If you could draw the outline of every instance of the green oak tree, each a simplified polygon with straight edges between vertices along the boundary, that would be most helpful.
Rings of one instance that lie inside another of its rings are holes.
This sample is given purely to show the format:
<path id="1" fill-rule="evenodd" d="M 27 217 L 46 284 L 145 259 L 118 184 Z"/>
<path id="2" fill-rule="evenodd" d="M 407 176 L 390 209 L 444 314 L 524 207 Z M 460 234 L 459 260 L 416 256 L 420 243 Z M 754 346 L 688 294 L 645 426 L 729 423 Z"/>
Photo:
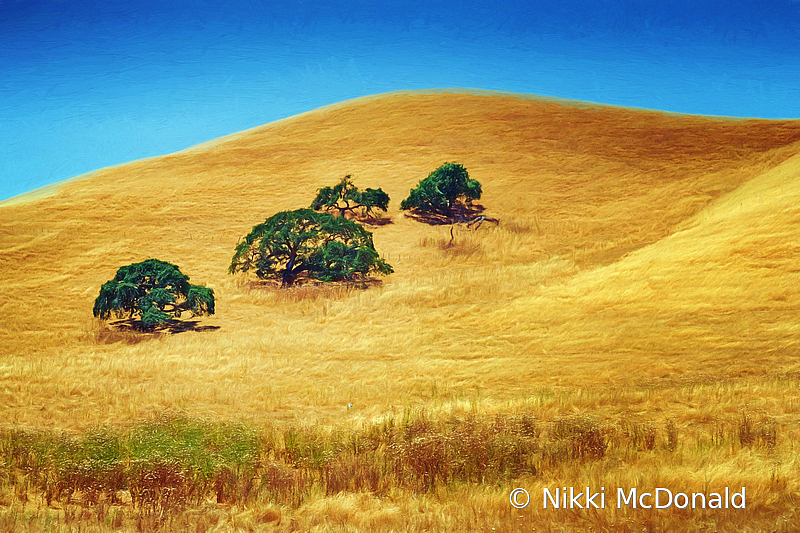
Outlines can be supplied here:
<path id="1" fill-rule="evenodd" d="M 401 210 L 410 210 L 421 213 L 431 213 L 448 217 L 453 217 L 456 207 L 465 205 L 469 206 L 472 201 L 481 198 L 481 184 L 476 180 L 469 178 L 468 172 L 462 165 L 454 163 L 444 163 L 422 180 L 418 184 L 401 203 Z"/>
<path id="2" fill-rule="evenodd" d="M 381 189 L 374 189 L 368 188 L 363 191 L 359 190 L 352 182 L 352 175 L 346 175 L 339 183 L 332 187 L 324 187 L 319 189 L 316 197 L 311 204 L 311 209 L 318 211 L 337 212 L 341 218 L 348 212 L 355 216 L 359 211 L 361 217 L 374 216 L 373 210 L 378 209 L 384 211 L 388 210 L 389 196 Z"/>
<path id="3" fill-rule="evenodd" d="M 149 259 L 142 262 L 133 264 L 120 268 L 113 279 L 103 284 L 93 306 L 94 316 L 106 320 L 112 315 L 120 318 L 135 318 L 140 329 L 151 329 L 175 317 L 179 318 L 183 312 L 188 311 L 194 316 L 214 314 L 215 303 L 213 290 L 204 286 L 189 284 L 189 277 L 181 273 L 176 265 L 155 259 Z"/>
<path id="4" fill-rule="evenodd" d="M 392 267 L 380 258 L 373 245 L 372 234 L 354 221 L 309 209 L 279 212 L 254 227 L 237 245 L 229 269 L 230 273 L 254 271 L 259 278 L 280 280 L 283 286 L 290 286 L 302 275 L 321 281 L 337 281 L 352 280 L 365 277 L 373 273 L 386 275 L 393 272 Z"/>

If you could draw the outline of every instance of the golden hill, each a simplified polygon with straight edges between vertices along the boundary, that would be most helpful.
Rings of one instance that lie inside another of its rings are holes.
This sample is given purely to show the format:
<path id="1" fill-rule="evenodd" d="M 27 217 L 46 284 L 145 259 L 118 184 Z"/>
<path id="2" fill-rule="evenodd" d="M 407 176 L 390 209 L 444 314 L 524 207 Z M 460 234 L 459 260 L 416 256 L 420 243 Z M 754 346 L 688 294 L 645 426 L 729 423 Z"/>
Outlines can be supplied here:
<path id="1" fill-rule="evenodd" d="M 687 383 L 725 382 L 749 391 L 755 380 L 786 379 L 798 370 L 796 320 L 800 265 L 797 240 L 800 121 L 737 120 L 678 115 L 496 94 L 419 92 L 390 94 L 347 102 L 256 128 L 178 153 L 97 171 L 90 177 L 65 184 L 53 196 L 0 207 L 0 371 L 0 417 L 12 424 L 79 428 L 98 423 L 117 423 L 172 409 L 217 417 L 264 417 L 350 423 L 404 406 L 425 405 L 448 410 L 461 402 L 477 402 L 490 411 L 554 394 L 566 394 L 574 408 L 593 407 L 658 386 L 650 404 L 636 406 L 622 400 L 608 408 L 608 417 L 653 407 L 688 416 L 670 394 Z M 391 195 L 390 224 L 374 228 L 376 246 L 396 269 L 380 286 L 359 290 L 304 288 L 288 291 L 259 288 L 225 273 L 238 238 L 276 211 L 308 206 L 318 187 L 332 184 L 348 173 L 359 187 L 381 187 Z M 218 313 L 200 324 L 219 328 L 148 339 L 107 331 L 90 316 L 93 299 L 118 267 L 152 257 L 178 264 L 193 281 L 215 288 Z M 448 228 L 425 225 L 404 217 L 397 207 L 411 187 L 444 161 L 460 162 L 483 184 L 485 212 L 502 222 L 473 231 L 458 227 L 451 247 Z"/>
<path id="2" fill-rule="evenodd" d="M 160 157 L 111 168 L 0 205 L 0 483 L 0 529 L 50 530 L 54 524 L 96 530 L 517 531 L 546 530 L 795 531 L 800 525 L 796 502 L 800 373 L 798 311 L 800 271 L 800 121 L 739 120 L 679 115 L 497 93 L 431 91 L 380 95 L 331 106 Z M 245 419 L 273 449 L 260 458 L 256 496 L 220 504 L 200 496 L 195 509 L 174 508 L 167 521 L 125 501 L 134 491 L 128 486 L 119 502 L 94 504 L 80 492 L 49 501 L 35 479 L 71 479 L 68 470 L 39 456 L 50 435 L 102 425 L 117 428 L 174 411 L 216 423 Z M 276 211 L 308 206 L 319 187 L 335 183 L 349 173 L 359 187 L 381 187 L 391 195 L 390 223 L 372 228 L 376 246 L 396 272 L 365 290 L 344 286 L 274 289 L 226 272 L 237 240 Z M 150 335 L 115 330 L 90 316 L 99 288 L 121 266 L 153 257 L 177 264 L 195 282 L 215 289 L 218 311 L 192 332 Z M 634 509 L 554 513 L 534 505 L 519 512 L 508 504 L 512 487 L 527 487 L 536 503 L 544 488 L 570 485 L 629 489 L 663 487 L 690 492 L 747 487 L 748 509 Z M 485 213 L 501 222 L 474 230 L 421 224 L 397 210 L 412 186 L 446 160 L 462 163 L 482 184 Z M 426 493 L 424 475 L 402 478 L 405 462 L 455 472 L 462 462 L 480 470 L 483 452 L 496 454 L 498 464 L 482 465 L 494 478 L 441 479 Z M 351 438 L 319 468 L 298 467 L 286 458 L 290 435 L 324 446 Z M 276 471 L 312 484 L 293 504 L 271 498 L 293 487 L 271 477 Z M 520 473 L 503 471 L 505 459 L 529 461 Z M 460 450 L 454 461 L 429 462 L 448 450 Z"/>

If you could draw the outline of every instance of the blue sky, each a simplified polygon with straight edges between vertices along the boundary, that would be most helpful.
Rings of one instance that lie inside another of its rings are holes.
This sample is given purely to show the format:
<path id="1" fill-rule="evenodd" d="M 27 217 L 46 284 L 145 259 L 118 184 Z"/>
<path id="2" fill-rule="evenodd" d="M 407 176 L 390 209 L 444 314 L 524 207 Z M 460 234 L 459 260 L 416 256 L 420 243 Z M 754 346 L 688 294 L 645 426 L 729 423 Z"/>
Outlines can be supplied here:
<path id="1" fill-rule="evenodd" d="M 688 113 L 773 118 L 800 118 L 800 2 L 791 0 L 748 1 L 552 0 L 517 2 L 478 0 L 415 1 L 407 0 L 294 0 L 235 2 L 228 1 L 0 0 L 0 200 L 101 167 L 173 152 L 210 139 L 354 97 L 399 90 L 456 87 L 502 90 Z"/>

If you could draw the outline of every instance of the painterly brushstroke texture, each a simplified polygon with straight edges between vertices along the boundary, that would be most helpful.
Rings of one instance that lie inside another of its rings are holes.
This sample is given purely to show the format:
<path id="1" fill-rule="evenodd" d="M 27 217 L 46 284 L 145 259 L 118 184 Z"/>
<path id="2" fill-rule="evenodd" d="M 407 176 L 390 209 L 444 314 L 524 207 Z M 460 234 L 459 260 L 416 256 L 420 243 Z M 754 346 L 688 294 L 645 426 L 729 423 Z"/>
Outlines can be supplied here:
<path id="1" fill-rule="evenodd" d="M 784 0 L 761 2 L 719 2 L 572 1 L 504 2 L 481 0 L 427 2 L 344 0 L 288 0 L 229 4 L 221 1 L 142 2 L 113 4 L 96 0 L 77 2 L 0 2 L 0 199 L 101 167 L 179 150 L 197 143 L 353 97 L 397 90 L 448 87 L 495 89 L 689 113 L 770 118 L 800 117 L 800 3 Z"/>

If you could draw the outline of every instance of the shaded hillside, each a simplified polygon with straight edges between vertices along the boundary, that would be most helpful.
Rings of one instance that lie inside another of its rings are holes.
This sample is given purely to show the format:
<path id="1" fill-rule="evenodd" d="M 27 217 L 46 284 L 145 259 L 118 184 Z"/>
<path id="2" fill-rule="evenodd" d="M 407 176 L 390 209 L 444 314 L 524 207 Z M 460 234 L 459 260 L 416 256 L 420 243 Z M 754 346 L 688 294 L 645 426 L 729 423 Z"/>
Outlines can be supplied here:
<path id="1" fill-rule="evenodd" d="M 796 263 L 789 240 L 795 219 L 791 186 L 800 136 L 800 122 L 713 119 L 486 94 L 401 93 L 352 101 L 274 123 L 172 155 L 99 171 L 91 177 L 64 185 L 54 197 L 0 208 L 0 339 L 7 387 L 0 394 L 6 419 L 32 424 L 83 425 L 177 408 L 221 415 L 329 416 L 348 403 L 360 405 L 368 416 L 404 402 L 478 392 L 496 399 L 516 398 L 532 387 L 584 382 L 590 364 L 601 363 L 599 380 L 649 379 L 656 375 L 725 370 L 723 363 L 703 365 L 705 355 L 662 364 L 640 357 L 713 351 L 719 358 L 766 346 L 795 347 L 796 331 L 790 326 Z M 380 286 L 363 292 L 311 290 L 283 293 L 251 288 L 245 279 L 227 276 L 226 270 L 238 238 L 276 211 L 307 206 L 319 187 L 332 184 L 350 173 L 359 187 L 381 187 L 391 195 L 390 224 L 374 229 L 376 247 L 396 269 Z M 91 306 L 99 288 L 122 265 L 152 257 L 175 263 L 197 283 L 215 288 L 218 314 L 201 322 L 219 328 L 126 345 L 91 319 Z M 397 207 L 412 186 L 444 161 L 460 161 L 483 186 L 483 206 L 502 223 L 473 232 L 458 228 L 451 247 L 447 228 L 427 226 L 403 217 Z M 554 362 L 551 353 L 572 357 Z M 732 339 L 732 331 L 752 332 Z"/>
<path id="2" fill-rule="evenodd" d="M 732 376 L 769 373 L 779 366 L 790 373 L 799 369 L 800 335 L 794 319 L 800 309 L 800 252 L 797 230 L 800 219 L 800 155 L 796 155 L 718 199 L 679 226 L 678 231 L 653 244 L 631 253 L 614 264 L 579 273 L 567 282 L 530 297 L 520 296 L 511 306 L 498 312 L 509 319 L 544 323 L 551 327 L 548 336 L 531 341 L 534 346 L 554 352 L 604 354 L 610 368 L 629 358 L 632 365 L 650 366 L 657 353 L 659 370 L 641 370 L 641 375 L 672 379 L 690 369 L 711 375 Z M 497 315 L 492 320 L 503 322 Z"/>

